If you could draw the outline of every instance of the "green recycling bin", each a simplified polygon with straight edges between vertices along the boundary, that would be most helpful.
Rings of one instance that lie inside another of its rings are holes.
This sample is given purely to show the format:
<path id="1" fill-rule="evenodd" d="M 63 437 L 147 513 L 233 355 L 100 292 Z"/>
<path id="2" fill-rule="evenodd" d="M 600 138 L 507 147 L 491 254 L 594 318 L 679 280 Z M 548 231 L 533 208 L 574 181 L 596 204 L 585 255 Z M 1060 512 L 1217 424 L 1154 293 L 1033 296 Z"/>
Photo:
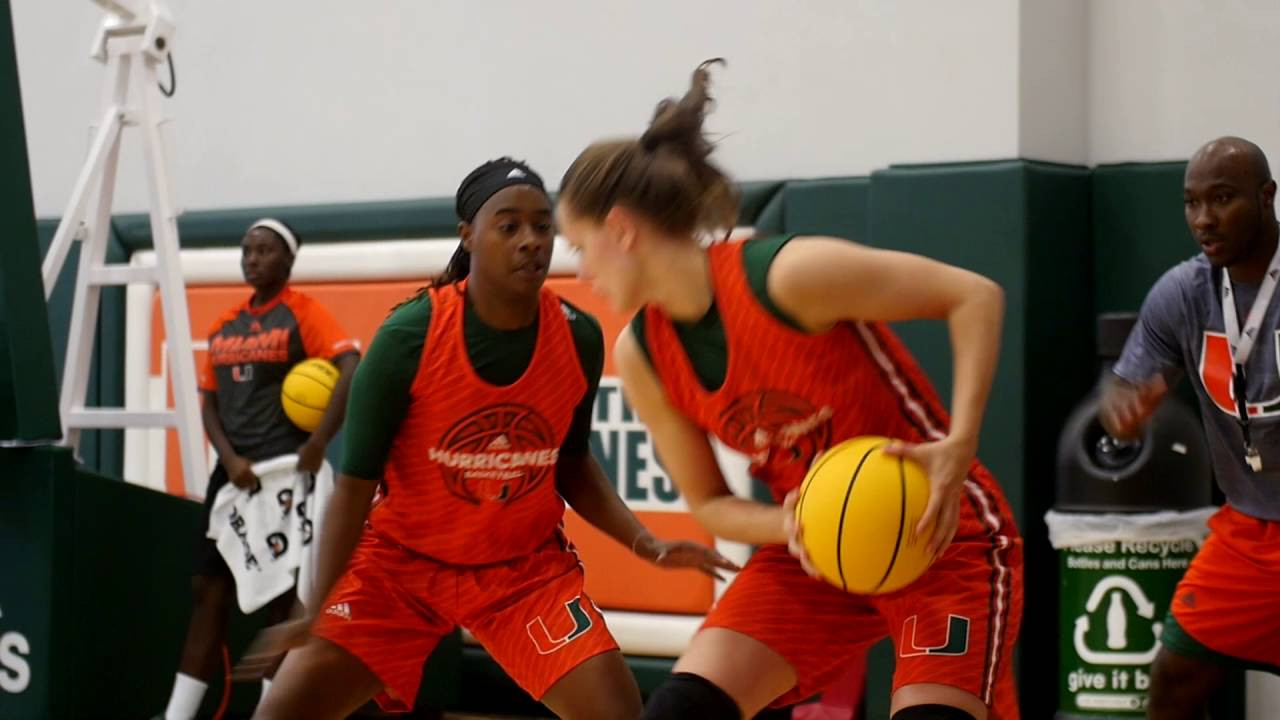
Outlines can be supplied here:
<path id="1" fill-rule="evenodd" d="M 1159 647 L 1159 639 L 1174 590 L 1207 532 L 1207 519 L 1217 508 L 1209 507 L 1188 511 L 1119 514 L 1047 513 L 1051 542 L 1059 555 L 1059 719 L 1144 717 L 1151 676 L 1150 666 Z"/>

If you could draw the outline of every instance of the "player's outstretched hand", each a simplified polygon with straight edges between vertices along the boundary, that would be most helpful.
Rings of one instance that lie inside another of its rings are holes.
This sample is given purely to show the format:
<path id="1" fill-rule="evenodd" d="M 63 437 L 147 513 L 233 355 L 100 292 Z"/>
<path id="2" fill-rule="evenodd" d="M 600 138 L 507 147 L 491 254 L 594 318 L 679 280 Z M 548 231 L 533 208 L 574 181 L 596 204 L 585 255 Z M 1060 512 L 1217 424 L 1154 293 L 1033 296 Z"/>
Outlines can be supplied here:
<path id="1" fill-rule="evenodd" d="M 1137 384 L 1125 381 L 1117 377 L 1108 382 L 1104 388 L 1099 406 L 1099 419 L 1109 435 L 1120 440 L 1132 440 L 1158 406 L 1170 389 L 1163 376 L 1158 373 L 1145 381 Z"/>
<path id="2" fill-rule="evenodd" d="M 782 522 L 789 552 L 798 559 L 805 572 L 811 577 L 820 579 L 821 576 L 810 560 L 803 542 L 803 529 L 796 518 L 796 506 L 799 496 L 799 489 L 797 488 L 788 493 L 782 506 L 783 514 Z"/>
<path id="3" fill-rule="evenodd" d="M 917 536 L 924 534 L 931 523 L 935 523 L 933 532 L 928 539 L 927 550 L 932 557 L 938 557 L 950 544 L 957 529 L 965 481 L 976 452 L 975 444 L 960 438 L 949 436 L 939 441 L 917 444 L 894 441 L 885 450 L 886 454 L 908 458 L 920 464 L 927 474 L 930 485 L 930 496 L 924 512 L 914 531 Z"/>
<path id="4" fill-rule="evenodd" d="M 238 681 L 261 679 L 276 665 L 287 651 L 300 646 L 307 641 L 313 618 L 304 617 L 297 619 L 288 620 L 266 628 L 260 631 L 233 670 L 232 679 Z"/>
<path id="5" fill-rule="evenodd" d="M 636 542 L 636 554 L 657 566 L 668 569 L 696 569 L 717 579 L 724 580 L 718 570 L 722 569 L 737 572 L 742 568 L 710 547 L 688 541 L 663 541 L 646 534 Z"/>

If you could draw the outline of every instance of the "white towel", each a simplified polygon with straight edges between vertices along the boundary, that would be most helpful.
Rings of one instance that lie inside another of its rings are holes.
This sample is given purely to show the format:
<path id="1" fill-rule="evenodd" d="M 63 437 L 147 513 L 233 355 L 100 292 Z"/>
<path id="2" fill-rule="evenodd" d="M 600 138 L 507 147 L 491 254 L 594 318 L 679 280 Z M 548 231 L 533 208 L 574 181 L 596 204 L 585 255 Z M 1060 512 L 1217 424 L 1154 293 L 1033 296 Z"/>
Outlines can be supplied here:
<path id="1" fill-rule="evenodd" d="M 297 585 L 299 599 L 309 604 L 321 522 L 324 508 L 332 492 L 334 479 L 331 466 L 326 462 L 314 476 L 296 471 L 297 455 L 291 454 L 256 463 L 252 468 L 261 481 L 260 489 L 252 493 L 228 483 L 219 490 L 212 507 L 208 533 L 231 570 L 235 581 L 239 606 L 244 613 L 253 612 Z"/>

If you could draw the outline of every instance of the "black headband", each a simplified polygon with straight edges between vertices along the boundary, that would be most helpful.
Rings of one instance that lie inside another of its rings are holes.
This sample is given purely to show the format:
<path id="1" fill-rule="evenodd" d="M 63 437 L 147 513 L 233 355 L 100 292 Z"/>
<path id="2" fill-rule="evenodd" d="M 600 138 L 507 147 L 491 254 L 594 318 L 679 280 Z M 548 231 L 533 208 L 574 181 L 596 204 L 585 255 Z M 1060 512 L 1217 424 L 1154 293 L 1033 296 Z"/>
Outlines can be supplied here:
<path id="1" fill-rule="evenodd" d="M 537 189 L 545 195 L 546 191 L 540 176 L 524 163 L 508 157 L 503 157 L 486 163 L 475 169 L 463 180 L 456 194 L 455 207 L 459 219 L 469 223 L 473 221 L 479 210 L 488 199 L 504 188 L 515 185 L 528 185 Z"/>

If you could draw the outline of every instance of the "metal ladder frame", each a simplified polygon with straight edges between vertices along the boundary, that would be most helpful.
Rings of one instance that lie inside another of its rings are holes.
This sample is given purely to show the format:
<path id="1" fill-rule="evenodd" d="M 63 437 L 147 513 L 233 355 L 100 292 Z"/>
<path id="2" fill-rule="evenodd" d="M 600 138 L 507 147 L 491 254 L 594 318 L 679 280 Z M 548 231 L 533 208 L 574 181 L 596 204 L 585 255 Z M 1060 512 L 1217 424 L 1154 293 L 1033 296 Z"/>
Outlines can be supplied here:
<path id="1" fill-rule="evenodd" d="M 99 123 L 86 160 L 42 266 L 45 295 L 49 298 L 74 240 L 82 240 L 59 404 L 65 444 L 78 449 L 81 429 L 176 428 L 186 486 L 191 486 L 206 475 L 203 435 L 193 353 L 184 350 L 192 338 L 180 258 L 177 219 L 161 127 L 166 121 L 159 113 L 157 69 L 165 63 L 176 28 L 161 0 L 92 0 L 107 13 L 95 41 L 92 56 L 107 67 Z M 85 407 L 102 287 L 127 285 L 140 282 L 158 287 L 167 339 L 174 351 L 167 353 L 175 407 L 163 410 Z M 148 186 L 150 224 L 156 258 L 154 267 L 105 263 L 120 147 L 125 127 L 141 129 Z"/>

